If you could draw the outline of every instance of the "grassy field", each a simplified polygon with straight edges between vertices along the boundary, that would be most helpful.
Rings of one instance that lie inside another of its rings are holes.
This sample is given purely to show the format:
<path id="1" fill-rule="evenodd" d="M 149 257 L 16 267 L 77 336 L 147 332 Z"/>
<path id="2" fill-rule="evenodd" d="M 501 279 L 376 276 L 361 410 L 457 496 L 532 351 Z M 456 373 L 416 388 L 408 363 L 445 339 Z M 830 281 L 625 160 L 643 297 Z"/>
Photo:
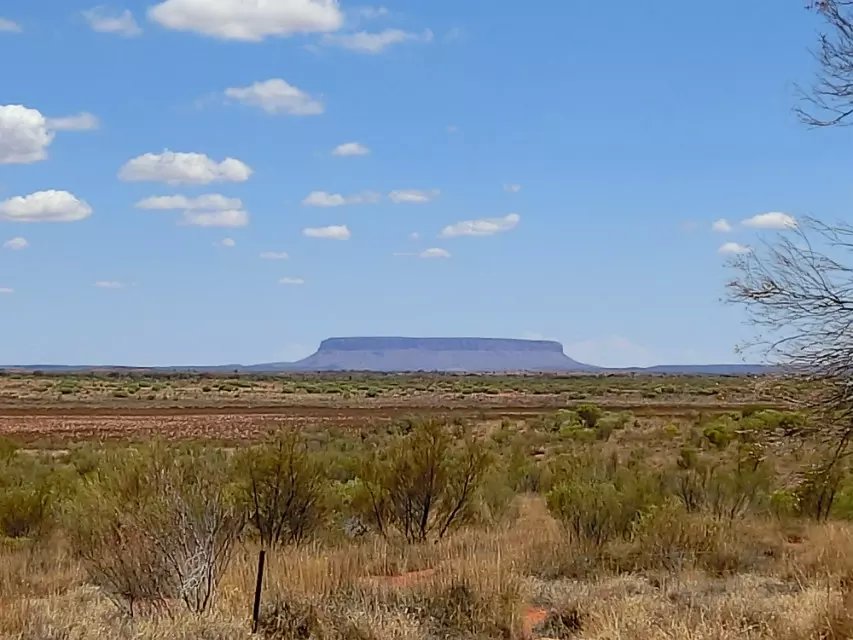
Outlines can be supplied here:
<path id="1" fill-rule="evenodd" d="M 853 638 L 853 478 L 844 464 L 820 475 L 824 452 L 818 418 L 796 410 L 797 400 L 814 391 L 798 381 L 767 378 L 395 376 L 215 377 L 30 376 L 6 374 L 0 382 L 0 543 L 0 638 L 29 640 L 249 638 L 257 553 L 266 548 L 268 559 L 258 636 L 285 639 L 544 638 L 780 638 Z"/>

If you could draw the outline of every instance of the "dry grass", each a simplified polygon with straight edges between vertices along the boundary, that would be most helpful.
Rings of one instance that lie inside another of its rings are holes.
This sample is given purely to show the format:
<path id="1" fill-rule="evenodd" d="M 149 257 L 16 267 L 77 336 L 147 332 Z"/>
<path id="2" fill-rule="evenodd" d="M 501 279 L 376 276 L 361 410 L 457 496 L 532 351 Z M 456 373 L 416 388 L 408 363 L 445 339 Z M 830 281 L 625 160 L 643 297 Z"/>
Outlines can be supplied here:
<path id="1" fill-rule="evenodd" d="M 540 638 L 733 640 L 737 638 L 793 640 L 853 638 L 853 528 L 843 524 L 800 525 L 793 536 L 791 526 L 768 521 L 751 521 L 721 533 L 721 549 L 752 549 L 747 560 L 736 554 L 726 571 L 714 571 L 700 555 L 677 566 L 627 548 L 630 542 L 592 551 L 568 544 L 539 498 L 524 498 L 516 522 L 491 530 L 468 529 L 438 544 L 407 546 L 371 539 L 330 547 L 317 544 L 270 553 L 265 587 L 263 635 L 273 638 L 363 640 L 386 638 Z M 177 605 L 171 613 L 124 619 L 107 599 L 85 581 L 83 572 L 65 552 L 60 540 L 34 548 L 5 546 L 0 553 L 0 638 L 12 640 L 235 639 L 251 637 L 249 622 L 257 550 L 249 545 L 239 550 L 223 580 L 213 611 L 202 617 L 189 616 Z M 627 558 L 635 564 L 630 572 L 621 572 L 617 566 Z M 584 567 L 583 578 L 572 577 L 565 567 Z"/>

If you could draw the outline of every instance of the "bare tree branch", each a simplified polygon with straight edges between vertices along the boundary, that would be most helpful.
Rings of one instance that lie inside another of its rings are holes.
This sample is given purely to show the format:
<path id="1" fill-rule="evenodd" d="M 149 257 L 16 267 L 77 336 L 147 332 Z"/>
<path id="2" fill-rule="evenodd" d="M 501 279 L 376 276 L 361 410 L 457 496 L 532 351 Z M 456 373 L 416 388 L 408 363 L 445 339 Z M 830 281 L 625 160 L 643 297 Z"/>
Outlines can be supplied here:
<path id="1" fill-rule="evenodd" d="M 853 265 L 853 239 L 853 226 L 846 223 L 832 225 L 805 218 L 796 229 L 781 234 L 750 252 L 736 257 L 729 263 L 737 275 L 728 285 L 729 301 L 744 306 L 750 320 L 757 330 L 757 337 L 742 348 L 760 350 L 767 360 L 807 379 L 820 381 L 817 392 L 802 399 L 802 403 L 821 411 L 822 433 L 834 443 L 847 443 L 853 434 Z M 846 445 L 836 457 L 843 455 Z"/>
<path id="2" fill-rule="evenodd" d="M 818 127 L 847 125 L 851 123 L 849 119 L 853 112 L 853 0 L 813 0 L 808 3 L 807 8 L 815 11 L 826 20 L 828 31 L 820 35 L 819 46 L 814 56 L 818 63 L 819 69 L 814 85 L 808 90 L 800 90 L 801 97 L 806 106 L 795 110 L 800 119 L 808 125 Z"/>

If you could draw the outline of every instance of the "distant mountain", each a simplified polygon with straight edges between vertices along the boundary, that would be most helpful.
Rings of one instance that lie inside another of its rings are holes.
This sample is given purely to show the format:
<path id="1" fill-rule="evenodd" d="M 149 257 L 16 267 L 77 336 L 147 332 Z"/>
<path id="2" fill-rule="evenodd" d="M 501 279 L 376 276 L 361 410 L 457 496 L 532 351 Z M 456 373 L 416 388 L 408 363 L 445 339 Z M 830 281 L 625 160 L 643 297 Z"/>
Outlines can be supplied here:
<path id="1" fill-rule="evenodd" d="M 671 374 L 692 375 L 690 374 L 703 375 L 753 375 L 771 373 L 777 369 L 767 365 L 743 364 L 710 364 L 708 365 L 661 365 L 637 369 L 637 371 L 644 373 Z"/>
<path id="2" fill-rule="evenodd" d="M 341 371 L 396 372 L 543 373 L 618 373 L 708 375 L 752 375 L 773 372 L 774 368 L 748 364 L 662 365 L 645 368 L 604 368 L 576 361 L 565 354 L 559 341 L 481 338 L 344 337 L 324 340 L 314 354 L 296 362 L 277 362 L 249 365 L 145 367 L 44 365 L 10 366 L 4 368 L 25 371 L 39 370 L 48 373 L 95 372 L 99 371 L 138 372 L 282 373 L 289 372 L 328 372 Z"/>
<path id="3" fill-rule="evenodd" d="M 431 371 L 456 372 L 595 372 L 596 367 L 575 361 L 564 354 L 562 345 L 558 342 L 509 339 L 477 338 L 354 337 L 350 338 L 332 338 L 323 341 L 316 353 L 295 363 L 275 363 L 255 365 L 247 369 L 257 371 L 374 371 L 378 372 Z"/>

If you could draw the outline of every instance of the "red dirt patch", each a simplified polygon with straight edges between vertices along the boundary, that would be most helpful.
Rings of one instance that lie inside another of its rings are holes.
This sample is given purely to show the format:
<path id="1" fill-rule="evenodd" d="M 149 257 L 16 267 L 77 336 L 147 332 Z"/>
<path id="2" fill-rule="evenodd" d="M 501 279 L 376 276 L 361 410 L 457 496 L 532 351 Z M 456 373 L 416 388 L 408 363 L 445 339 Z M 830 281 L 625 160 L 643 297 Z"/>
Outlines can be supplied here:
<path id="1" fill-rule="evenodd" d="M 548 616 L 548 610 L 540 607 L 528 606 L 525 611 L 523 617 L 523 637 L 529 639 L 535 638 L 534 631 L 536 627 L 544 623 Z"/>

